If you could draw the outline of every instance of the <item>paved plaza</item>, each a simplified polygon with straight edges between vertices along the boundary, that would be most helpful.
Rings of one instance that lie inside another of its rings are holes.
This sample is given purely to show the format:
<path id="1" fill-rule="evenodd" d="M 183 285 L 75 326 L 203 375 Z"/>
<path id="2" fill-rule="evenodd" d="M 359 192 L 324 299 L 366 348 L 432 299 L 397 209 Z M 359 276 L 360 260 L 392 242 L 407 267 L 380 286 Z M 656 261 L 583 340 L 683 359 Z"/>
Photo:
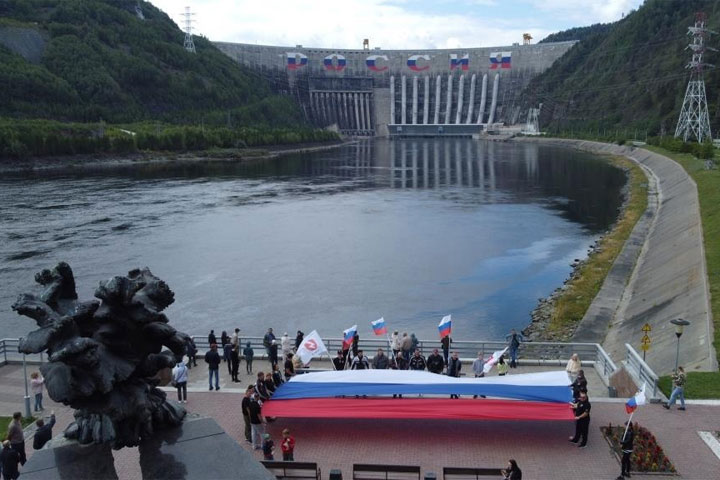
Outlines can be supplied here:
<path id="1" fill-rule="evenodd" d="M 443 466 L 504 467 L 508 458 L 515 458 L 523 470 L 525 479 L 615 479 L 621 467 L 598 430 L 601 425 L 622 423 L 627 417 L 622 399 L 602 399 L 595 395 L 593 404 L 588 448 L 580 449 L 568 442 L 568 435 L 573 433 L 573 422 L 508 421 L 346 420 L 280 419 L 269 425 L 267 431 L 278 441 L 282 428 L 290 428 L 297 441 L 295 456 L 297 461 L 312 461 L 319 463 L 324 480 L 332 469 L 341 469 L 345 479 L 352 478 L 352 463 L 383 463 L 419 465 L 424 472 L 435 472 L 440 478 Z M 681 478 L 702 480 L 717 478 L 720 462 L 697 434 L 701 430 L 720 430 L 720 406 L 690 404 L 687 411 L 668 411 L 656 404 L 641 407 L 633 418 L 653 432 L 678 471 Z M 221 371 L 221 388 L 219 392 L 207 390 L 205 362 L 198 362 L 198 369 L 193 369 L 187 407 L 190 413 L 211 416 L 245 448 L 251 450 L 243 437 L 243 421 L 240 409 L 242 387 L 250 383 L 251 376 L 244 375 L 242 383 L 232 384 L 226 369 Z M 0 366 L 0 414 L 7 415 L 23 408 L 24 387 L 22 365 Z M 118 471 L 122 479 L 141 479 L 137 448 L 114 451 Z M 55 404 L 45 395 L 46 413 L 55 408 L 58 423 L 53 432 L 57 435 L 73 420 L 70 408 Z M 600 379 L 590 377 L 592 391 L 605 391 L 592 384 Z M 255 365 L 267 370 L 267 362 L 261 361 Z M 174 389 L 167 389 L 170 398 L 175 398 Z M 27 441 L 28 453 L 32 454 L 31 441 Z M 275 458 L 282 458 L 278 444 Z M 518 368 L 518 372 L 540 369 Z M 638 475 L 632 477 L 647 478 L 652 475 Z M 260 452 L 253 452 L 256 458 L 261 459 Z"/>

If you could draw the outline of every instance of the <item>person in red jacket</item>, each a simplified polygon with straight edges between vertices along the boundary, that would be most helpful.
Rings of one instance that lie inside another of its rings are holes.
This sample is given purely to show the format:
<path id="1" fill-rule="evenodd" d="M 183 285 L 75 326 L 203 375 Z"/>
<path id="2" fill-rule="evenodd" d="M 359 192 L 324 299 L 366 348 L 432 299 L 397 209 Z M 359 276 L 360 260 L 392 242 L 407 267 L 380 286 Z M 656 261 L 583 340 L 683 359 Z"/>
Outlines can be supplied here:
<path id="1" fill-rule="evenodd" d="M 283 461 L 294 461 L 294 455 L 295 439 L 290 435 L 290 431 L 287 428 L 282 431 L 283 439 L 281 443 L 281 447 L 283 456 Z"/>

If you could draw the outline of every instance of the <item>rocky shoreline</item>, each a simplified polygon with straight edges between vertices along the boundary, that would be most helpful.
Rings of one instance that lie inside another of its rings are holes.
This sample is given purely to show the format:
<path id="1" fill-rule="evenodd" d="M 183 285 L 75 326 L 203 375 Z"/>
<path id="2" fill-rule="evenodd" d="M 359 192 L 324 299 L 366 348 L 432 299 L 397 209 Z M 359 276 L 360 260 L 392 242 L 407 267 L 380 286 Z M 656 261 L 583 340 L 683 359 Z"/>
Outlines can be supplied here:
<path id="1" fill-rule="evenodd" d="M 573 268 L 567 279 L 564 280 L 563 285 L 557 288 L 547 297 L 539 298 L 537 306 L 530 313 L 531 320 L 529 325 L 521 331 L 524 337 L 531 341 L 568 341 L 576 331 L 577 325 L 559 334 L 551 333 L 546 331 L 552 317 L 557 299 L 562 295 L 571 283 L 580 277 L 582 267 L 596 254 L 601 252 L 603 239 L 615 230 L 618 220 L 624 217 L 629 200 L 630 182 L 629 169 L 620 167 L 625 172 L 627 180 L 621 191 L 623 202 L 618 212 L 615 223 L 589 246 L 587 258 L 583 259 L 576 259 L 569 265 Z"/>

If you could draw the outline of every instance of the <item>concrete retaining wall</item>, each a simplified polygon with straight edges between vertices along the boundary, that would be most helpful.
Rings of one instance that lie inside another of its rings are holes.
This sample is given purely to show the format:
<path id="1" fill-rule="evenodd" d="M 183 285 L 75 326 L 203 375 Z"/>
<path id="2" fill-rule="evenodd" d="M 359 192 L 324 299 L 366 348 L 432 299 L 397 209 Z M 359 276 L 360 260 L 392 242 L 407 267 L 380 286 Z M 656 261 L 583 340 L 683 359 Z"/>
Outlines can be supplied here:
<path id="1" fill-rule="evenodd" d="M 659 375 L 670 373 L 675 367 L 677 338 L 671 320 L 680 317 L 691 322 L 685 330 L 680 342 L 680 364 L 685 366 L 687 371 L 714 371 L 718 369 L 716 355 L 712 342 L 713 333 L 698 195 L 695 183 L 681 166 L 667 157 L 642 149 L 586 141 L 554 139 L 550 140 L 533 140 L 576 148 L 594 153 L 626 156 L 643 167 L 650 180 L 650 195 L 647 210 L 636 226 L 617 259 L 600 292 L 589 308 L 572 341 L 600 342 L 613 360 L 618 362 L 625 357 L 624 343 L 630 343 L 639 349 L 643 325 L 648 324 L 653 328 L 649 335 L 652 342 L 645 361 Z"/>

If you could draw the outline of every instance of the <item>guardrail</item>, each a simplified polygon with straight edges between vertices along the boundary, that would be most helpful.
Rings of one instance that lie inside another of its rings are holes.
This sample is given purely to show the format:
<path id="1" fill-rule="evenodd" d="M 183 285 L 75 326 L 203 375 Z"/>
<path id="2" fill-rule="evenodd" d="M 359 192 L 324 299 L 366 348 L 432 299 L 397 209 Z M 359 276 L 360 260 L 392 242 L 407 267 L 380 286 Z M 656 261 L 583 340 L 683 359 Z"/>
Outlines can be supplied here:
<path id="1" fill-rule="evenodd" d="M 18 351 L 18 347 L 20 339 L 18 338 L 5 338 L 0 340 L 0 366 L 9 363 L 21 363 L 24 356 L 27 362 L 32 363 L 40 364 L 44 362 L 44 353 L 24 355 Z"/>
<path id="2" fill-rule="evenodd" d="M 617 371 L 617 367 L 600 345 L 595 343 L 524 342 L 522 342 L 518 351 L 519 363 L 527 365 L 556 365 L 563 368 L 572 354 L 577 353 L 584 366 L 593 366 L 607 386 L 611 375 Z M 492 352 L 504 349 L 508 343 L 501 341 L 457 341 L 452 342 L 450 352 L 457 352 L 463 360 L 471 361 L 480 354 L 486 359 Z M 19 338 L 5 338 L 0 341 L 0 363 L 18 363 L 23 361 L 23 354 L 18 352 Z M 387 339 L 379 338 L 368 338 L 359 340 L 359 348 L 364 350 L 371 358 L 379 347 L 386 351 L 390 349 Z M 254 351 L 255 358 L 266 358 L 267 354 L 263 342 L 263 337 L 254 336 L 240 337 L 243 349 L 249 341 Z M 442 352 L 439 340 L 418 340 L 418 347 L 426 356 L 436 348 Z M 332 358 L 336 350 L 342 349 L 342 338 L 324 338 L 323 340 Z M 198 350 L 198 356 L 202 357 L 209 348 L 207 336 L 192 336 Z M 635 357 L 643 364 L 637 370 L 649 378 L 651 374 L 655 379 L 653 386 L 657 389 L 657 377 L 635 352 Z M 44 361 L 43 354 L 25 355 L 26 362 L 38 364 Z M 294 348 L 295 340 L 293 336 L 290 343 Z M 275 340 L 280 341 L 279 337 Z"/>
<path id="3" fill-rule="evenodd" d="M 633 377 L 638 387 L 641 388 L 643 384 L 646 384 L 646 396 L 649 398 L 659 398 L 658 377 L 631 345 L 626 343 L 625 345 L 626 351 L 626 356 L 624 361 L 624 365 L 629 374 Z"/>

